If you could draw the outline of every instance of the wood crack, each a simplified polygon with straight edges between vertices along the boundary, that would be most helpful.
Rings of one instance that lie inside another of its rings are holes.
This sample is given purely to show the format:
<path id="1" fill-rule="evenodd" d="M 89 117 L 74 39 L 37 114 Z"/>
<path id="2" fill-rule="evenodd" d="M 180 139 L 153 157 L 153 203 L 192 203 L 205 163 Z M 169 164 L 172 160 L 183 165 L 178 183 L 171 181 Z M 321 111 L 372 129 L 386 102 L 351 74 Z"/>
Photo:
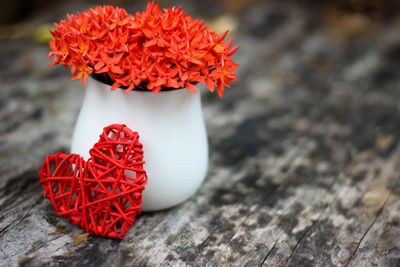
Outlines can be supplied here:
<path id="1" fill-rule="evenodd" d="M 303 234 L 298 241 L 295 246 L 292 250 L 290 256 L 285 260 L 284 267 L 293 255 L 296 249 L 300 243 L 306 235 L 312 228 L 318 222 L 319 222 L 322 215 L 333 202 L 334 202 L 338 195 L 338 191 L 337 191 L 330 202 L 326 205 L 319 215 L 317 219 L 305 230 Z M 351 152 L 348 157 L 341 167 L 339 169 L 336 175 L 337 176 L 340 174 L 351 161 L 352 157 Z M 261 264 L 262 266 L 264 263 L 268 258 L 270 254 L 275 247 L 281 236 L 279 236 L 279 237 L 275 242 L 273 246 L 264 259 Z M 314 183 L 315 185 L 315 181 L 305 187 L 305 189 L 301 192 L 305 192 L 306 188 L 311 187 Z M 332 182 L 332 184 L 330 184 L 329 189 L 330 190 L 332 189 L 335 183 L 336 182 Z M 297 196 L 296 199 L 292 202 L 294 203 L 298 198 Z"/>
<path id="2" fill-rule="evenodd" d="M 325 212 L 332 204 L 337 198 L 339 191 L 337 191 L 331 201 L 326 205 L 317 218 L 304 232 L 303 234 L 298 241 L 295 246 L 292 250 L 290 255 L 289 256 L 285 261 L 284 265 L 282 266 L 286 266 L 291 257 L 294 255 L 295 251 L 301 242 L 304 238 L 311 230 L 317 223 L 319 223 L 322 216 Z M 341 169 L 341 171 L 342 171 L 346 165 L 345 163 Z M 333 185 L 332 183 L 331 188 Z"/>
<path id="3" fill-rule="evenodd" d="M 362 242 L 373 226 L 382 213 L 386 204 L 388 199 L 389 199 L 390 193 L 389 193 L 386 198 L 383 204 L 378 211 L 375 216 L 373 220 L 369 226 L 367 228 L 358 242 L 356 247 L 353 252 L 346 264 L 345 267 L 349 266 L 350 263 L 354 257 L 360 246 Z"/>
<path id="4" fill-rule="evenodd" d="M 37 251 L 43 247 L 47 244 L 62 237 L 66 235 L 67 234 L 62 234 L 54 238 L 47 240 L 47 242 L 41 244 L 33 249 L 30 250 L 25 253 L 26 256 L 28 256 L 28 255 L 33 253 L 33 252 Z"/>
<path id="5" fill-rule="evenodd" d="M 19 224 L 29 216 L 31 214 L 28 212 L 20 219 L 16 219 L 14 220 L 9 224 L 2 229 L 0 230 L 0 234 L 1 233 L 5 232 L 8 228 L 14 224 L 14 222 L 18 221 L 15 225 L 15 226 Z"/>
<path id="6" fill-rule="evenodd" d="M 271 249 L 269 250 L 267 254 L 264 258 L 260 265 L 260 267 L 262 266 L 269 256 L 274 249 L 277 243 L 280 239 L 280 236 L 274 243 Z"/>

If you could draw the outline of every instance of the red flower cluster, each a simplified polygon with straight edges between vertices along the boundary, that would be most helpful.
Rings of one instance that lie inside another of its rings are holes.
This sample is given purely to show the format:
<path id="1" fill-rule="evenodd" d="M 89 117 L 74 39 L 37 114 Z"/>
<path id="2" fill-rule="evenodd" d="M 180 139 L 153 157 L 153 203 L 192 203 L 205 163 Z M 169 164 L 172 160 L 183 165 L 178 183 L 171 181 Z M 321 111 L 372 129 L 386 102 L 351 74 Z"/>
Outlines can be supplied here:
<path id="1" fill-rule="evenodd" d="M 61 64 L 65 66 L 72 65 L 71 73 L 78 71 L 71 79 L 81 78 L 84 86 L 88 75 L 93 74 L 103 74 L 113 81 L 112 90 L 122 87 L 126 88 L 124 92 L 128 92 L 137 87 L 143 87 L 156 93 L 165 88 L 185 88 L 196 93 L 194 83 L 205 82 L 209 90 L 213 93 L 215 86 L 219 95 L 223 96 L 224 86 L 229 87 L 230 82 L 237 80 L 234 70 L 238 67 L 230 57 L 237 50 L 238 46 L 231 49 L 232 39 L 227 43 L 222 42 L 228 31 L 219 36 L 197 19 L 194 20 L 179 8 L 160 9 L 154 2 L 148 4 L 145 13 L 137 12 L 135 17 L 131 16 L 122 8 L 114 8 L 110 6 L 98 7 L 76 15 L 68 15 L 68 21 L 61 21 L 51 33 L 56 38 L 49 42 L 51 49 L 48 57 L 56 57 L 50 65 Z"/>

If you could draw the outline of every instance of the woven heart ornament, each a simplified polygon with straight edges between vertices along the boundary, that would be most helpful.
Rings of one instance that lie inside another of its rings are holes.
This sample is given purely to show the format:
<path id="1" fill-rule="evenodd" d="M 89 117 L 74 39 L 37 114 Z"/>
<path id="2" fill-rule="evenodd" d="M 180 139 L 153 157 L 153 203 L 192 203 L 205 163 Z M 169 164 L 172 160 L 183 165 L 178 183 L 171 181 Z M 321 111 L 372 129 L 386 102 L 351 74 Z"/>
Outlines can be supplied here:
<path id="1" fill-rule="evenodd" d="M 89 152 L 90 158 L 86 161 L 77 154 L 70 154 L 58 153 L 48 156 L 44 162 L 40 171 L 41 178 L 40 182 L 44 188 L 44 196 L 52 202 L 58 215 L 63 215 L 73 223 L 78 224 L 88 233 L 113 238 L 124 238 L 129 229 L 133 225 L 135 216 L 141 212 L 142 192 L 147 181 L 147 177 L 144 166 L 142 145 L 139 141 L 138 133 L 132 131 L 124 125 L 115 124 L 104 128 L 99 140 Z"/>

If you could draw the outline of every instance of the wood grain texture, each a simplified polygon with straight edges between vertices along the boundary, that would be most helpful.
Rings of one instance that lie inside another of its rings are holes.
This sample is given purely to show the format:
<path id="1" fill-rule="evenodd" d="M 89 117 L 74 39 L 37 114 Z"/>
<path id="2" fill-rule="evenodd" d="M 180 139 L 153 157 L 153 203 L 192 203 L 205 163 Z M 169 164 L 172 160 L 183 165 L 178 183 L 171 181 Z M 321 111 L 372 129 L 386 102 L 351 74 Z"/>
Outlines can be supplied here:
<path id="1" fill-rule="evenodd" d="M 134 226 L 123 241 L 84 235 L 82 230 L 56 214 L 50 203 L 43 198 L 43 190 L 40 185 L 38 171 L 46 155 L 59 151 L 68 152 L 73 128 L 84 91 L 79 82 L 68 81 L 68 75 L 62 67 L 48 68 L 45 59 L 48 48 L 23 39 L 0 39 L 0 265 L 5 266 L 117 266 L 392 266 L 400 266 L 400 109 L 400 31 L 392 18 L 376 21 L 366 16 L 356 21 L 364 30 L 342 28 L 342 33 L 330 23 L 334 15 L 345 25 L 353 19 L 348 13 L 338 14 L 321 6 L 310 7 L 287 1 L 256 2 L 238 13 L 239 26 L 235 39 L 241 47 L 236 57 L 239 64 L 238 82 L 228 89 L 223 100 L 203 89 L 203 104 L 210 145 L 210 165 L 206 180 L 197 194 L 181 205 L 165 211 L 143 213 L 138 216 Z M 196 9 L 193 2 L 187 2 L 186 10 Z"/>

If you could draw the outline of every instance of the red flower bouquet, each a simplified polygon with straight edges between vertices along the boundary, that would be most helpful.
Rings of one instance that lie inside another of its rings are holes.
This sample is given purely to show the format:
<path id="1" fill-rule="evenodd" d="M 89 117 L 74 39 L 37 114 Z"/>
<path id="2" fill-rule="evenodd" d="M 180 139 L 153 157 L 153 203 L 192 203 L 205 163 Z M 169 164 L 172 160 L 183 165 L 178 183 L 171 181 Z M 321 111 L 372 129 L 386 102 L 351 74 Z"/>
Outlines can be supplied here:
<path id="1" fill-rule="evenodd" d="M 219 36 L 197 19 L 194 20 L 179 8 L 172 8 L 160 10 L 159 5 L 151 2 L 143 13 L 137 12 L 135 16 L 130 15 L 122 8 L 114 8 L 110 6 L 99 7 L 74 15 L 68 15 L 67 21 L 61 21 L 51 33 L 55 38 L 49 42 L 51 49 L 48 57 L 55 57 L 54 61 L 49 65 L 60 64 L 67 66 L 71 65 L 71 73 L 75 73 L 71 79 L 81 78 L 84 86 L 89 74 L 111 85 L 113 90 L 122 87 L 127 92 L 139 88 L 151 91 L 155 93 L 168 88 L 185 88 L 196 93 L 195 84 L 203 81 L 212 93 L 216 87 L 219 97 L 223 96 L 224 86 L 229 87 L 231 82 L 237 80 L 234 70 L 239 66 L 233 62 L 231 56 L 239 47 L 231 48 L 232 40 L 226 43 L 222 42 L 228 31 Z"/>

